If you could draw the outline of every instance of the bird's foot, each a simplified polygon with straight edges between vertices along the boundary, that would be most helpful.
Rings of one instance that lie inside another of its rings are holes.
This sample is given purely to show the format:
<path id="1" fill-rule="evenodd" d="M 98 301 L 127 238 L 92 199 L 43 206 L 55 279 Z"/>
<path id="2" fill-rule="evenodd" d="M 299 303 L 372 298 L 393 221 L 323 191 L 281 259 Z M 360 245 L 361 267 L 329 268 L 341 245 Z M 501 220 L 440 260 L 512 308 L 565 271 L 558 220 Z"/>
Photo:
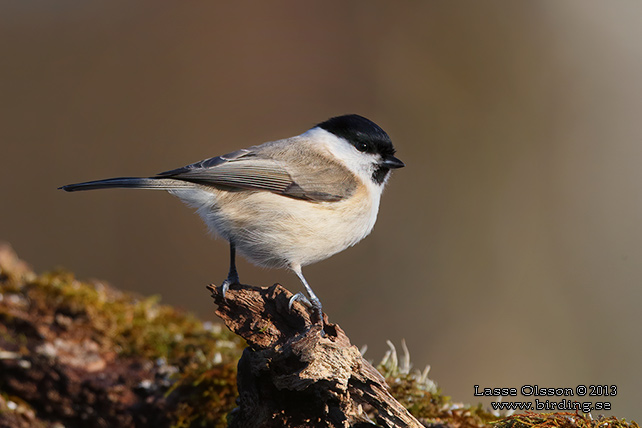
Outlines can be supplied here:
<path id="1" fill-rule="evenodd" d="M 312 311 L 312 320 L 313 324 L 318 324 L 321 328 L 321 335 L 324 336 L 323 326 L 324 326 L 322 313 L 322 309 L 321 304 L 319 300 L 314 297 L 311 302 L 307 297 L 301 293 L 297 293 L 290 298 L 288 305 L 288 308 L 291 312 L 293 303 L 296 301 L 303 303 L 306 307 Z"/>
<path id="2" fill-rule="evenodd" d="M 221 293 L 224 300 L 226 296 L 226 293 L 231 285 L 235 285 L 240 284 L 239 277 L 237 276 L 229 276 L 221 285 Z"/>
<path id="3" fill-rule="evenodd" d="M 289 300 L 288 306 L 288 310 L 291 311 L 292 310 L 292 306 L 295 301 L 298 301 L 304 304 L 306 307 L 311 308 L 314 306 L 306 296 L 299 292 L 299 293 L 294 294 Z"/>

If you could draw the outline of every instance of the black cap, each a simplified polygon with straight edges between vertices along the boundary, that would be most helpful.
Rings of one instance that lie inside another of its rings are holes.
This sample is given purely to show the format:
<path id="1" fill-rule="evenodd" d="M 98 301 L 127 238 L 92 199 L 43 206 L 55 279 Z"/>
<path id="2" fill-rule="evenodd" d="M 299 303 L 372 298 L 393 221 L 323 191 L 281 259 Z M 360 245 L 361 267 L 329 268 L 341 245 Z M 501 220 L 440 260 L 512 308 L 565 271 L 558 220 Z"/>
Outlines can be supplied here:
<path id="1" fill-rule="evenodd" d="M 373 173 L 372 179 L 379 184 L 385 181 L 391 168 L 402 168 L 405 164 L 394 156 L 395 151 L 390 138 L 384 130 L 372 121 L 366 118 L 356 114 L 348 114 L 350 115 L 337 116 L 319 124 L 317 126 L 335 135 L 344 139 L 360 151 L 365 153 L 378 154 L 381 156 L 381 162 Z"/>

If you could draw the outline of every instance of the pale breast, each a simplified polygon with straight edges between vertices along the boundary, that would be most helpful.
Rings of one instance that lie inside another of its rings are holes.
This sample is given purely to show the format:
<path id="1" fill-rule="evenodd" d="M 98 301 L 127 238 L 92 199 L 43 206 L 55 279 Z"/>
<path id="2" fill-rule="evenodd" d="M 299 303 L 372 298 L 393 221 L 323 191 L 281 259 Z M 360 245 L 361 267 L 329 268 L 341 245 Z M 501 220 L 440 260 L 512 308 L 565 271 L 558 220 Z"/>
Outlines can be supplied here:
<path id="1" fill-rule="evenodd" d="M 174 192 L 180 198 L 191 205 L 196 207 L 198 212 L 212 231 L 226 239 L 234 241 L 237 250 L 255 264 L 267 267 L 282 267 L 297 263 L 302 266 L 322 260 L 355 244 L 369 234 L 373 227 L 378 209 L 378 198 L 369 198 L 366 186 L 359 186 L 353 196 L 347 200 L 336 202 L 310 202 L 285 197 L 268 192 L 231 192 L 211 189 L 188 193 Z"/>

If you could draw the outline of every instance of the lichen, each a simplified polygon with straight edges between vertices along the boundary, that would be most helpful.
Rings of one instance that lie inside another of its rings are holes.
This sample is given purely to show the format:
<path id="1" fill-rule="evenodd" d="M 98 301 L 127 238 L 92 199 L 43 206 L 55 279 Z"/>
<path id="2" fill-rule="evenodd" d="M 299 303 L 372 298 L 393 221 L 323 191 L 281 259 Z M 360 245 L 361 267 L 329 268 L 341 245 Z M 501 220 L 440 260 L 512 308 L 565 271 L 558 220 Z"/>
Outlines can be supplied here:
<path id="1" fill-rule="evenodd" d="M 488 426 L 489 422 L 497 420 L 498 417 L 484 410 L 481 405 L 472 406 L 453 402 L 451 397 L 445 395 L 433 380 L 428 377 L 430 366 L 422 371 L 412 370 L 409 351 L 406 345 L 402 340 L 403 355 L 400 359 L 393 344 L 388 340 L 389 350 L 377 367 L 384 376 L 392 394 L 412 415 L 425 424 L 439 426 L 467 427 L 472 428 Z"/>
<path id="2" fill-rule="evenodd" d="M 628 422 L 613 417 L 599 416 L 595 418 L 588 414 L 562 412 L 558 413 L 539 413 L 529 412 L 510 416 L 484 410 L 481 404 L 471 405 L 453 402 L 449 396 L 445 396 L 435 382 L 428 377 L 430 366 L 422 371 L 412 371 L 409 352 L 406 343 L 402 341 L 403 354 L 400 359 L 395 346 L 388 340 L 389 350 L 376 368 L 384 375 L 391 390 L 391 394 L 425 425 L 439 427 L 475 428 L 479 427 L 500 428 L 640 428 L 636 422 Z"/>

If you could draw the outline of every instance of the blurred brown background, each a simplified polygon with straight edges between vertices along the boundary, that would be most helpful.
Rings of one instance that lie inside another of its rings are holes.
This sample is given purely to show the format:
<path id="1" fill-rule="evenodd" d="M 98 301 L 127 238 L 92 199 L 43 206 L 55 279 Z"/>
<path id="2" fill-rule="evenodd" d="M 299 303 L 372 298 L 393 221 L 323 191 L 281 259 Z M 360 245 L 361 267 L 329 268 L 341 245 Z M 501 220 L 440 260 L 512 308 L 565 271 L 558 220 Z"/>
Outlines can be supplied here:
<path id="1" fill-rule="evenodd" d="M 303 270 L 333 322 L 339 322 L 358 346 L 369 344 L 368 356 L 377 362 L 386 350 L 385 340 L 407 341 L 415 367 L 432 364 L 431 375 L 455 401 L 477 402 L 472 385 L 519 388 L 526 383 L 553 388 L 597 384 L 618 386 L 611 415 L 642 419 L 640 305 L 642 298 L 642 117 L 642 3 L 627 1 L 548 1 L 530 2 L 497 1 L 423 2 L 297 2 L 213 3 L 37 1 L 0 3 L 0 122 L 0 239 L 9 241 L 38 271 L 64 265 L 82 277 L 102 278 L 123 289 L 162 294 L 163 300 L 194 311 L 206 319 L 214 319 L 206 284 L 223 280 L 227 272 L 227 244 L 208 237 L 198 216 L 165 193 L 121 190 L 68 194 L 55 189 L 67 183 L 117 176 L 149 175 L 249 145 L 297 134 L 332 115 L 355 112 L 371 118 L 389 133 L 407 167 L 394 173 L 383 198 L 378 222 L 372 235 L 354 248 Z M 261 286 L 279 281 L 295 292 L 302 288 L 294 275 L 283 270 L 265 271 L 240 262 L 241 281 Z"/>

